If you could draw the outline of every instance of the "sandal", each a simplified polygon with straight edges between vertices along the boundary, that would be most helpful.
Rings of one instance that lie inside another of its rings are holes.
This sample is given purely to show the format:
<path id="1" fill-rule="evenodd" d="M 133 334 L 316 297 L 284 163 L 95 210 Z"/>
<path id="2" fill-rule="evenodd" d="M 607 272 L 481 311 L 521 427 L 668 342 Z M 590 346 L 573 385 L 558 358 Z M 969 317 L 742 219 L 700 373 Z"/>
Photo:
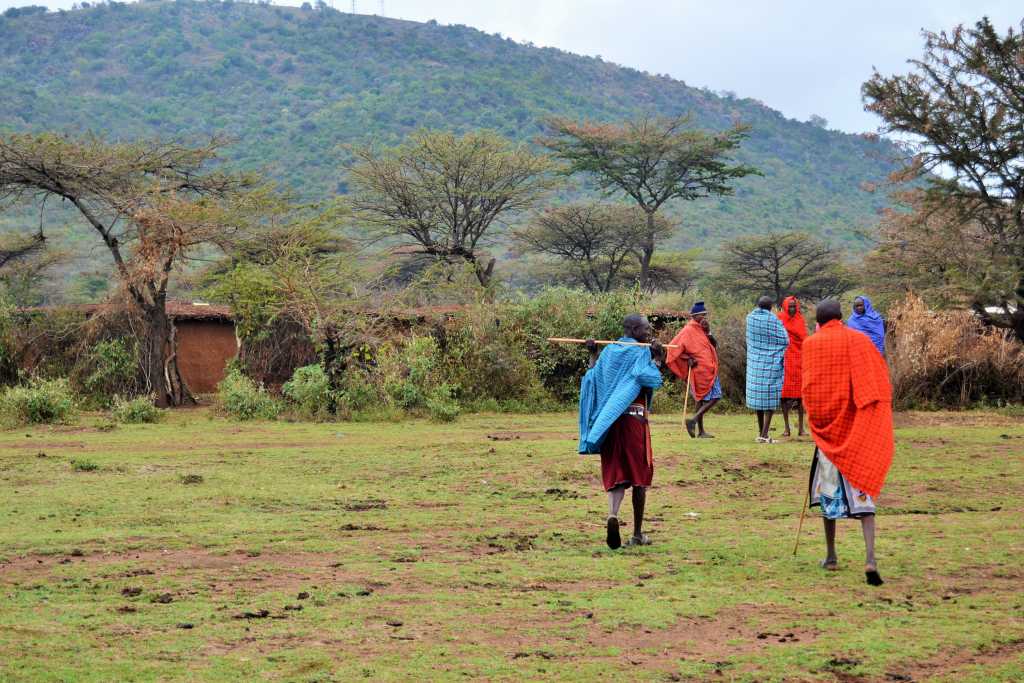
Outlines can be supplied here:
<path id="1" fill-rule="evenodd" d="M 691 418 L 685 420 L 685 427 L 687 432 L 691 438 L 695 438 L 695 428 L 697 424 L 696 420 Z"/>
<path id="2" fill-rule="evenodd" d="M 622 545 L 618 519 L 614 517 L 609 517 L 607 521 L 607 543 L 608 547 L 614 550 L 620 548 Z"/>
<path id="3" fill-rule="evenodd" d="M 881 586 L 884 582 L 879 573 L 876 566 L 869 569 L 866 566 L 865 571 L 866 582 L 872 586 Z"/>
<path id="4" fill-rule="evenodd" d="M 825 559 L 820 561 L 819 566 L 823 569 L 827 571 L 838 571 L 838 560 L 831 560 Z"/>
<path id="5" fill-rule="evenodd" d="M 639 536 L 633 536 L 627 541 L 626 545 L 627 547 L 642 546 L 651 545 L 651 541 L 646 534 L 642 534 Z"/>

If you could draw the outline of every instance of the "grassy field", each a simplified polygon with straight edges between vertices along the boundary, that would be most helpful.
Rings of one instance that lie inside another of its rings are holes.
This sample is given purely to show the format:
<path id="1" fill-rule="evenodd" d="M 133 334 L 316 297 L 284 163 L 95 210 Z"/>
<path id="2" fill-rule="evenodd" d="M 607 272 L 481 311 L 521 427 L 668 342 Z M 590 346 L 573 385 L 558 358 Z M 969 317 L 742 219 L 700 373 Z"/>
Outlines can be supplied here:
<path id="1" fill-rule="evenodd" d="M 797 557 L 792 549 L 812 446 L 805 440 L 756 447 L 751 416 L 712 416 L 713 442 L 683 439 L 675 415 L 654 417 L 656 473 L 648 504 L 650 547 L 612 552 L 603 543 L 604 499 L 596 459 L 575 456 L 575 415 L 476 415 L 453 424 L 236 424 L 196 411 L 176 411 L 163 425 L 105 428 L 85 417 L 81 425 L 0 432 L 0 681 L 340 681 L 367 679 L 577 679 L 822 681 L 1019 680 L 1024 676 L 1024 423 L 993 413 L 899 415 L 896 460 L 880 504 L 878 554 L 885 585 L 874 590 L 864 584 L 859 524 L 839 523 L 840 572 L 822 572 L 821 521 L 809 515 Z M 632 519 L 628 496 L 622 517 Z"/>

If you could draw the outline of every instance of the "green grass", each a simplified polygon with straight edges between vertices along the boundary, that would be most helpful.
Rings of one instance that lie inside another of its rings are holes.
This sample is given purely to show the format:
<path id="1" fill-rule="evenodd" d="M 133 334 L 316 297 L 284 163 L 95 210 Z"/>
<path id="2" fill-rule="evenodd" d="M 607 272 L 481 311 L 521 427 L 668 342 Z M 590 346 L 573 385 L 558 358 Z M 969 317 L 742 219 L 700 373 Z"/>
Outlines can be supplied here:
<path id="1" fill-rule="evenodd" d="M 240 424 L 210 418 L 204 411 L 175 411 L 160 425 L 125 425 L 105 432 L 84 424 L 0 432 L 0 681 L 80 681 L 442 679 L 558 679 L 721 680 L 756 681 L 1014 680 L 1024 669 L 1024 524 L 1024 428 L 1019 419 L 994 413 L 900 415 L 895 464 L 880 502 L 878 553 L 885 586 L 872 590 L 862 582 L 862 543 L 856 522 L 840 523 L 840 573 L 821 572 L 820 521 L 808 515 L 798 556 L 791 554 L 812 446 L 807 441 L 769 446 L 753 445 L 753 416 L 709 417 L 716 441 L 684 440 L 675 414 L 653 419 L 656 473 L 648 504 L 650 547 L 612 552 L 603 545 L 604 499 L 595 458 L 575 456 L 574 415 L 469 415 L 456 423 Z"/>

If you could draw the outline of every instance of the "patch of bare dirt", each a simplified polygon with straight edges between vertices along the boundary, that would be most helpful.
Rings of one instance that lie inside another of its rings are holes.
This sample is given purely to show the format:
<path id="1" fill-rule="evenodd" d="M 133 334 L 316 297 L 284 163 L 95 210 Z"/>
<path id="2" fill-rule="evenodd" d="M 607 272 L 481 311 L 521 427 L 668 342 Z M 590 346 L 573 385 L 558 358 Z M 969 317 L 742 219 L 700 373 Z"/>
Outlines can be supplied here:
<path id="1" fill-rule="evenodd" d="M 86 449 L 87 445 L 83 442 L 74 442 L 72 441 L 66 442 L 44 441 L 32 440 L 25 440 L 27 441 L 14 443 L 5 445 L 4 448 L 14 450 L 33 450 L 37 451 L 50 449 L 54 451 L 65 448 Z"/>
<path id="2" fill-rule="evenodd" d="M 84 452 L 123 453 L 136 453 L 143 451 L 151 453 L 182 452 L 192 454 L 196 452 L 216 451 L 220 454 L 245 454 L 249 452 L 271 449 L 302 449 L 325 448 L 340 445 L 340 441 L 312 441 L 244 442 L 234 443 L 230 442 L 206 443 L 195 441 L 188 443 L 157 443 L 141 445 L 129 443 L 120 444 L 98 443 L 92 445 L 76 441 L 62 442 L 40 441 L 27 439 L 23 442 L 16 442 L 3 447 L 14 450 L 41 450 L 80 449 Z"/>
<path id="3" fill-rule="evenodd" d="M 924 681 L 937 677 L 956 678 L 958 674 L 971 667 L 996 668 L 1016 660 L 1024 654 L 1024 638 L 1015 638 L 1001 643 L 972 650 L 944 650 L 934 657 L 926 660 L 911 662 L 899 667 L 893 667 L 887 675 L 889 680 Z"/>
<path id="4" fill-rule="evenodd" d="M 487 435 L 487 439 L 491 441 L 507 441 L 524 440 L 528 441 L 537 440 L 574 440 L 578 438 L 578 435 L 574 433 L 554 432 L 521 432 L 509 431 L 507 432 L 496 432 Z"/>
<path id="5" fill-rule="evenodd" d="M 894 414 L 894 423 L 897 428 L 908 427 L 932 427 L 936 426 L 957 427 L 1016 426 L 1020 426 L 1020 419 L 995 413 L 979 411 L 951 412 L 953 411 L 935 412 L 907 411 Z"/>
<path id="6" fill-rule="evenodd" d="M 805 643 L 814 641 L 819 635 L 816 629 L 777 629 L 770 624 L 789 621 L 789 613 L 779 608 L 747 604 L 742 604 L 709 617 L 683 617 L 668 629 L 652 629 L 637 625 L 633 627 L 619 627 L 609 634 L 596 627 L 590 631 L 589 641 L 598 646 L 616 646 L 627 652 L 637 653 L 643 650 L 660 650 L 658 655 L 633 655 L 642 660 L 638 663 L 659 668 L 659 663 L 673 669 L 678 659 L 697 659 L 707 663 L 725 662 L 734 657 L 758 653 L 768 648 L 783 647 L 791 643 Z"/>

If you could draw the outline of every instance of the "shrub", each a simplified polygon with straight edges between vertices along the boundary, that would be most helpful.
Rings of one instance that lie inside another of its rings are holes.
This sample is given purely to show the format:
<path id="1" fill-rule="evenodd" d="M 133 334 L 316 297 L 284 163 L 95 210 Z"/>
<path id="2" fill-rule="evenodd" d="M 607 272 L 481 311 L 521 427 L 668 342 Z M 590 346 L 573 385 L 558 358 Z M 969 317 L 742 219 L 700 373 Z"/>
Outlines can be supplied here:
<path id="1" fill-rule="evenodd" d="M 15 322 L 14 318 L 15 308 L 4 292 L 0 289 L 0 384 L 10 384 L 16 381 L 18 376 L 17 353 L 17 344 L 15 336 Z"/>
<path id="2" fill-rule="evenodd" d="M 130 424 L 154 423 L 159 421 L 163 415 L 163 411 L 154 406 L 149 398 L 143 397 L 127 400 L 116 395 L 113 402 L 112 417 L 116 422 Z"/>
<path id="3" fill-rule="evenodd" d="M 270 396 L 262 385 L 258 385 L 245 375 L 236 367 L 230 367 L 224 379 L 218 385 L 218 400 L 223 410 L 236 419 L 241 420 L 250 420 L 255 419 L 274 420 L 281 411 L 280 403 Z"/>
<path id="4" fill-rule="evenodd" d="M 618 339 L 622 332 L 622 320 L 626 314 L 649 309 L 646 298 L 635 290 L 596 295 L 566 288 L 550 288 L 532 297 L 518 301 L 506 307 L 500 322 L 503 337 L 498 343 L 487 345 L 487 352 L 506 357 L 497 367 L 508 367 L 518 358 L 527 363 L 536 380 L 536 385 L 525 387 L 526 391 L 495 393 L 497 399 L 528 398 L 536 399 L 541 387 L 558 402 L 567 403 L 577 400 L 580 381 L 588 366 L 588 356 L 579 346 L 554 344 L 546 341 L 548 337 L 561 337 Z M 487 377 L 488 358 L 483 355 L 473 371 Z"/>
<path id="5" fill-rule="evenodd" d="M 71 462 L 72 470 L 80 472 L 89 472 L 98 470 L 99 466 L 95 463 L 91 461 L 83 459 L 76 459 Z"/>
<path id="6" fill-rule="evenodd" d="M 83 393 L 100 407 L 108 408 L 114 405 L 118 396 L 133 394 L 136 388 L 139 365 L 138 344 L 133 340 L 122 338 L 98 341 L 83 361 L 84 372 L 80 382 Z"/>
<path id="7" fill-rule="evenodd" d="M 373 373 L 367 369 L 357 366 L 350 366 L 344 375 L 342 390 L 338 400 L 337 415 L 345 418 L 352 417 L 354 413 L 368 411 L 373 413 L 387 405 L 387 397 L 381 386 L 383 373 Z"/>
<path id="8" fill-rule="evenodd" d="M 82 355 L 81 345 L 87 342 L 83 334 L 87 322 L 82 312 L 71 309 L 52 309 L 50 310 L 20 311 L 15 313 L 11 353 L 24 376 L 43 377 L 74 377 L 77 363 Z"/>
<path id="9" fill-rule="evenodd" d="M 35 378 L 26 385 L 7 388 L 0 396 L 0 413 L 6 423 L 15 425 L 57 423 L 65 422 L 73 416 L 76 406 L 68 380 L 64 378 L 46 380 Z"/>
<path id="10" fill-rule="evenodd" d="M 430 390 L 426 398 L 426 407 L 432 420 L 438 422 L 452 422 L 457 418 L 460 412 L 460 408 L 458 402 L 454 400 L 452 387 L 445 382 Z"/>
<path id="11" fill-rule="evenodd" d="M 316 420 L 325 420 L 334 417 L 339 396 L 331 387 L 329 378 L 320 364 L 313 364 L 296 369 L 291 379 L 283 385 L 282 389 L 284 396 L 294 403 L 299 413 L 304 417 Z"/>
<path id="12" fill-rule="evenodd" d="M 402 409 L 409 410 L 426 407 L 428 397 L 440 382 L 438 378 L 439 370 L 439 349 L 436 341 L 430 336 L 414 336 L 401 349 L 385 348 L 379 355 L 379 370 L 382 377 L 384 390 L 391 401 Z"/>

